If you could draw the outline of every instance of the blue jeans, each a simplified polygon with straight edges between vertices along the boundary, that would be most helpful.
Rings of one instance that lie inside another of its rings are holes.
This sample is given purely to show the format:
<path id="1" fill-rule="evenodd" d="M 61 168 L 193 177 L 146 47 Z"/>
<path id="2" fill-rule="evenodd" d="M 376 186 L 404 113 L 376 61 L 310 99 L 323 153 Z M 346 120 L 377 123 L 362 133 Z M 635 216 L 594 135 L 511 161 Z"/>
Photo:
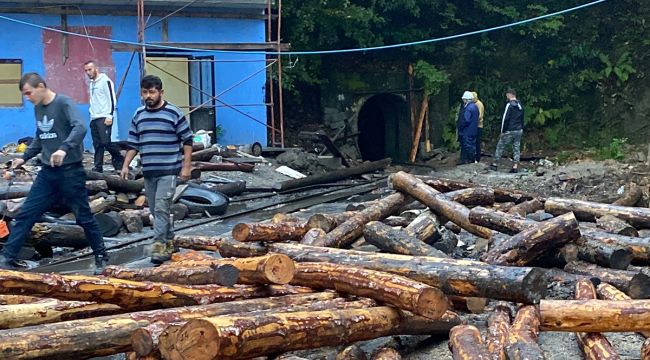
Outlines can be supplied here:
<path id="1" fill-rule="evenodd" d="M 26 199 L 16 219 L 16 223 L 13 227 L 9 238 L 3 248 L 2 253 L 8 261 L 15 261 L 20 250 L 33 226 L 52 205 L 59 201 L 63 202 L 75 215 L 76 223 L 84 229 L 85 235 L 95 255 L 104 255 L 106 251 L 104 246 L 102 234 L 89 207 L 87 190 L 85 185 L 86 179 L 85 171 L 81 163 L 77 163 L 55 167 L 44 166 L 38 174 Z"/>
<path id="2" fill-rule="evenodd" d="M 464 164 L 469 163 L 474 163 L 476 156 L 476 136 L 471 136 L 463 135 L 460 137 L 461 155 L 460 161 Z"/>

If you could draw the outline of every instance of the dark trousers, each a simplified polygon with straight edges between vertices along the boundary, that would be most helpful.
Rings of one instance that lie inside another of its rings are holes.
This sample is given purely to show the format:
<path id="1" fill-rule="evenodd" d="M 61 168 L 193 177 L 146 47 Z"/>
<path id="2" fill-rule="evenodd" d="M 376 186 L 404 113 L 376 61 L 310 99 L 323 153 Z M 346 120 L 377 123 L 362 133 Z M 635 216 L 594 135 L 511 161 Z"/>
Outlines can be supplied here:
<path id="1" fill-rule="evenodd" d="M 98 225 L 90 210 L 87 191 L 85 186 L 86 175 L 81 162 L 57 167 L 44 166 L 36 178 L 26 199 L 23 204 L 9 238 L 2 250 L 3 255 L 10 261 L 15 261 L 19 252 L 34 224 L 58 201 L 64 202 L 71 210 L 75 216 L 77 224 L 83 227 L 85 235 L 95 255 L 102 255 L 106 252 L 103 241 L 103 237 Z"/>
<path id="2" fill-rule="evenodd" d="M 482 128 L 478 128 L 478 130 L 476 138 L 476 146 L 475 144 L 476 150 L 476 155 L 475 160 L 478 162 L 480 162 L 481 158 L 481 149 L 482 131 L 483 129 Z"/>
<path id="3" fill-rule="evenodd" d="M 460 137 L 461 154 L 460 161 L 463 164 L 472 163 L 475 161 L 476 153 L 476 136 L 470 136 L 464 135 Z"/>
<path id="4" fill-rule="evenodd" d="M 111 154 L 113 167 L 117 171 L 121 170 L 124 160 L 124 158 L 121 154 L 117 145 L 111 142 L 111 138 L 112 126 L 107 126 L 104 124 L 105 118 L 92 119 L 90 124 L 93 146 L 95 151 L 94 158 L 94 170 L 101 171 L 103 170 L 104 151 L 106 150 Z"/>

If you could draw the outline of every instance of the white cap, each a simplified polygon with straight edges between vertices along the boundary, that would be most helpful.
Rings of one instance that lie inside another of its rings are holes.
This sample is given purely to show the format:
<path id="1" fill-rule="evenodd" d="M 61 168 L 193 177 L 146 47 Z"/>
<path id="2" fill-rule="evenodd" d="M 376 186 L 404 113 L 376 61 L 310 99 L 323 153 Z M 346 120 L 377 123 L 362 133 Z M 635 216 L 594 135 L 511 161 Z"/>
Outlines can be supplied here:
<path id="1" fill-rule="evenodd" d="M 463 94 L 461 99 L 466 100 L 473 100 L 474 98 L 473 94 L 469 91 L 465 91 Z"/>

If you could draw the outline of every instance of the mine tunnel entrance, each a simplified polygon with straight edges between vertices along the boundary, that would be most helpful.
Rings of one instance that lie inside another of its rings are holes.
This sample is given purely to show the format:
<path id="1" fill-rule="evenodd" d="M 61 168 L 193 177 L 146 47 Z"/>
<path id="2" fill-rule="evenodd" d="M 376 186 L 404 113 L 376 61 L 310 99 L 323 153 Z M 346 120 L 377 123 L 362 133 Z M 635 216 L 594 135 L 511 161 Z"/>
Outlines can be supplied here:
<path id="1" fill-rule="evenodd" d="M 390 157 L 395 162 L 407 162 L 412 142 L 411 136 L 412 130 L 408 114 L 408 106 L 406 101 L 397 95 L 389 94 L 378 94 L 368 99 L 362 107 L 358 116 L 358 128 L 359 132 L 358 145 L 363 159 L 372 161 Z"/>

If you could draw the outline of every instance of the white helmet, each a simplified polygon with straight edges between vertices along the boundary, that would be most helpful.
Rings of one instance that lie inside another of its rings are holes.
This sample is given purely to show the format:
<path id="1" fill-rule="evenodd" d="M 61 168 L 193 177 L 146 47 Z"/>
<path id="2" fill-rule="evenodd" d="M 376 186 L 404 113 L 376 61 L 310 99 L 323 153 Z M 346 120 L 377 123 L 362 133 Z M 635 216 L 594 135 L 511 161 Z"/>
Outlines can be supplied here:
<path id="1" fill-rule="evenodd" d="M 465 91 L 463 94 L 461 99 L 466 100 L 472 101 L 474 98 L 473 93 L 469 91 Z"/>

